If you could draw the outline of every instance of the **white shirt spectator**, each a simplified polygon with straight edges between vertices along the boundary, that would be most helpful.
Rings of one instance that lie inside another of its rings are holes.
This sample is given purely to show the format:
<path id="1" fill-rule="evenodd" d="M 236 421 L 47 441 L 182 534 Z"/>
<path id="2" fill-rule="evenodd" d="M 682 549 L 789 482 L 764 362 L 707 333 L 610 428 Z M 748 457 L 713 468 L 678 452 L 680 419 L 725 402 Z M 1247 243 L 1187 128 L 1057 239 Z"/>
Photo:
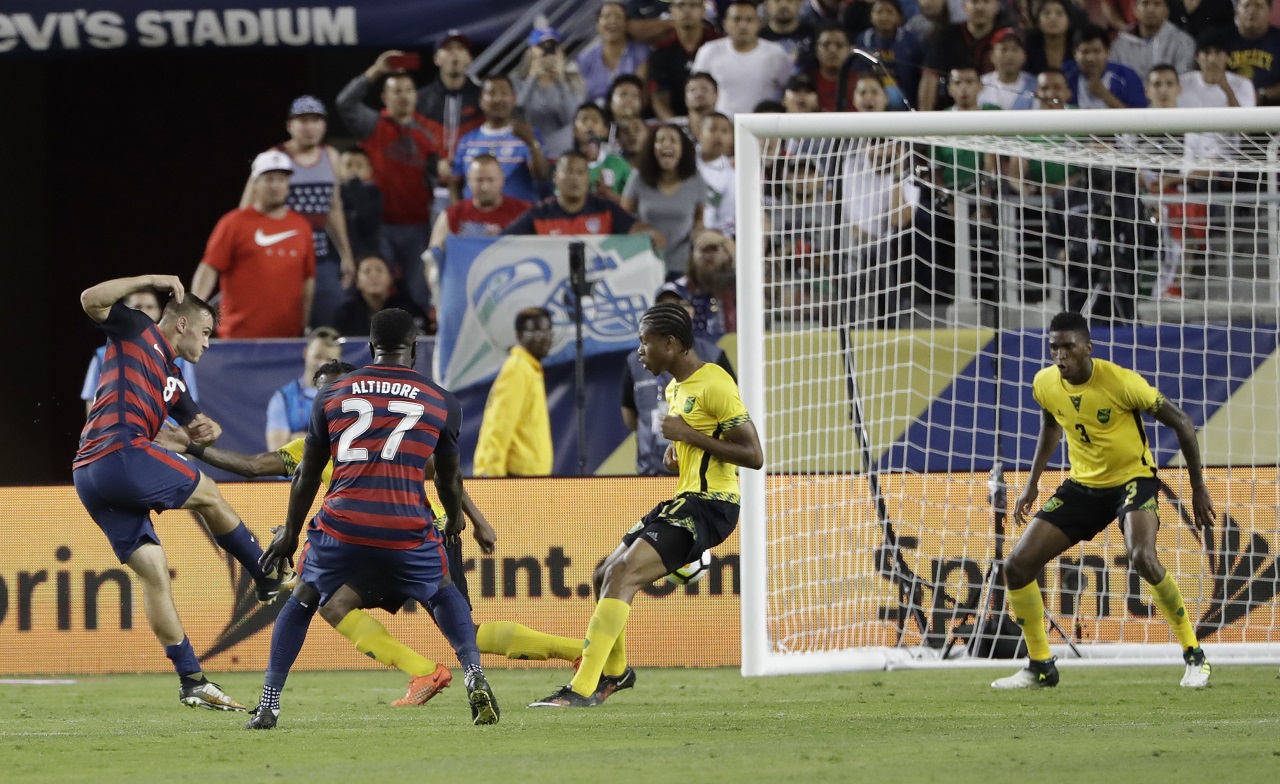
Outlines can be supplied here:
<path id="1" fill-rule="evenodd" d="M 1014 83 L 1007 83 L 1000 81 L 998 73 L 993 71 L 981 76 L 983 87 L 978 97 L 979 104 L 989 104 L 996 105 L 1005 110 L 1018 109 L 1032 109 L 1036 106 L 1035 92 L 1037 87 L 1036 76 L 1022 70 Z"/>
<path id="2" fill-rule="evenodd" d="M 783 47 L 771 41 L 759 40 L 752 51 L 744 53 L 736 51 L 730 38 L 722 38 L 703 45 L 696 54 L 691 71 L 710 73 L 719 85 L 719 98 L 715 109 L 731 118 L 738 112 L 751 112 L 760 101 L 779 99 L 787 81 L 794 72 L 794 64 Z"/>
<path id="3" fill-rule="evenodd" d="M 704 162 L 699 154 L 697 160 L 698 170 L 707 186 L 707 198 L 704 206 L 703 221 L 705 229 L 718 231 L 730 237 L 735 236 L 736 222 L 736 178 L 733 160 L 728 156 L 722 156 L 710 162 Z"/>
<path id="4" fill-rule="evenodd" d="M 1187 133 L 1186 138 L 1186 148 L 1189 167 L 1195 168 L 1198 162 L 1229 157 L 1234 150 L 1238 149 L 1240 138 L 1237 134 L 1203 133 Z M 1181 92 L 1177 105 L 1182 108 L 1225 108 L 1229 106 L 1226 94 L 1220 87 L 1206 83 L 1200 71 L 1191 71 L 1180 76 Z M 1256 92 L 1252 82 L 1234 73 L 1227 71 L 1226 79 L 1241 107 L 1256 107 Z"/>

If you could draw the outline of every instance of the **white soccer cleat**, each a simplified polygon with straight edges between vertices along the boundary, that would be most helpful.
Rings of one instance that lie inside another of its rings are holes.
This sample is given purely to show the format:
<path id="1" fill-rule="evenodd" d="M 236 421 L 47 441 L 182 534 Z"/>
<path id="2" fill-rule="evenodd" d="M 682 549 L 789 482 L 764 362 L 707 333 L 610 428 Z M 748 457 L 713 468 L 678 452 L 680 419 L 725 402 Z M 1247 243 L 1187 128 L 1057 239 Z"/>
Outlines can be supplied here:
<path id="1" fill-rule="evenodd" d="M 1021 670 L 1012 675 L 992 682 L 991 688 L 999 690 L 1028 689 L 1054 687 L 1059 683 L 1059 677 L 1055 662 L 1057 658 L 1051 658 L 1045 661 L 1030 660 L 1028 667 Z"/>
<path id="2" fill-rule="evenodd" d="M 1209 683 L 1211 672 L 1211 667 L 1202 649 L 1197 647 L 1184 650 L 1185 671 L 1180 682 L 1180 686 L 1186 688 L 1205 688 Z"/>

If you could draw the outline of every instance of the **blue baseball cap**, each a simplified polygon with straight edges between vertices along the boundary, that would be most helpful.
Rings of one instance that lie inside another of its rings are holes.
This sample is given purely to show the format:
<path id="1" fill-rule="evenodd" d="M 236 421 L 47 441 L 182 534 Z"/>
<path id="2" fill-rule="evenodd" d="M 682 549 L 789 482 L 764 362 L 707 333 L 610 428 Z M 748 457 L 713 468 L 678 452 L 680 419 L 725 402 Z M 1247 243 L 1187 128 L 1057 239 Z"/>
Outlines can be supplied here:
<path id="1" fill-rule="evenodd" d="M 530 47 L 537 46 L 547 41 L 553 41 L 559 44 L 562 40 L 559 34 L 554 28 L 548 27 L 540 27 L 533 30 L 529 36 L 528 43 Z"/>
<path id="2" fill-rule="evenodd" d="M 656 293 L 654 299 L 655 303 L 659 301 L 665 294 L 671 294 L 677 297 L 686 303 L 692 303 L 692 299 L 689 291 L 686 286 L 674 281 L 671 281 L 664 284 Z"/>
<path id="3" fill-rule="evenodd" d="M 305 115 L 316 115 L 322 117 L 327 117 L 327 111 L 323 102 L 319 99 L 310 95 L 303 95 L 292 102 L 288 117 L 292 118 Z"/>

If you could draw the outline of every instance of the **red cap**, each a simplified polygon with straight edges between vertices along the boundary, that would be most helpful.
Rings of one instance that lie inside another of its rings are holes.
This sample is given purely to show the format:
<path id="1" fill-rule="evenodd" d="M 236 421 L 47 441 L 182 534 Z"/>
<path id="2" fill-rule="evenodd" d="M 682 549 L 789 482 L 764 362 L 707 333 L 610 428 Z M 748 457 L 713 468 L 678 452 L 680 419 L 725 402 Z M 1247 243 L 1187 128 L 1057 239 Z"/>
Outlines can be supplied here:
<path id="1" fill-rule="evenodd" d="M 992 36 L 992 46 L 1006 40 L 1011 40 L 1017 43 L 1025 49 L 1025 42 L 1020 31 L 1012 27 L 1007 27 L 997 30 Z"/>

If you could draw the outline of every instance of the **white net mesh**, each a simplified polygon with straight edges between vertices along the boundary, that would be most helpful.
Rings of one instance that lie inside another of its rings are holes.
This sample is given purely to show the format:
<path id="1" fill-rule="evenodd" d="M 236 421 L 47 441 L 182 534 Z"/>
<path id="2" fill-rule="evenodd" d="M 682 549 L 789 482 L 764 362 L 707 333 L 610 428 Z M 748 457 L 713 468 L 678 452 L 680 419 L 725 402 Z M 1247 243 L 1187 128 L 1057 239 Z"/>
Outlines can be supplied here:
<path id="1" fill-rule="evenodd" d="M 1280 644 L 1276 552 L 1280 545 L 1277 335 L 1276 144 L 1269 134 L 1188 134 L 763 139 L 760 161 L 747 175 L 763 193 L 764 222 L 739 221 L 740 231 L 763 233 L 764 328 L 763 387 L 766 472 L 765 595 L 761 617 L 768 656 L 888 648 L 912 659 L 1014 655 L 1018 627 L 999 628 L 1005 601 L 995 569 L 1019 535 L 1006 515 L 1025 482 L 1042 416 L 1030 390 L 1033 373 L 1048 364 L 1044 327 L 1055 312 L 1072 309 L 1090 316 L 1096 356 L 1136 370 L 1193 417 L 1220 520 L 1202 544 L 1179 500 L 1191 498 L 1175 433 L 1146 419 L 1146 431 L 1163 485 L 1158 555 L 1177 580 L 1204 643 Z M 1127 559 L 1122 532 L 1115 525 L 1049 564 L 1041 580 L 1055 646 L 1069 643 L 1083 656 L 1178 656 L 1173 636 Z M 1065 476 L 1065 448 L 1060 448 L 1041 484 L 1040 504 Z"/>

